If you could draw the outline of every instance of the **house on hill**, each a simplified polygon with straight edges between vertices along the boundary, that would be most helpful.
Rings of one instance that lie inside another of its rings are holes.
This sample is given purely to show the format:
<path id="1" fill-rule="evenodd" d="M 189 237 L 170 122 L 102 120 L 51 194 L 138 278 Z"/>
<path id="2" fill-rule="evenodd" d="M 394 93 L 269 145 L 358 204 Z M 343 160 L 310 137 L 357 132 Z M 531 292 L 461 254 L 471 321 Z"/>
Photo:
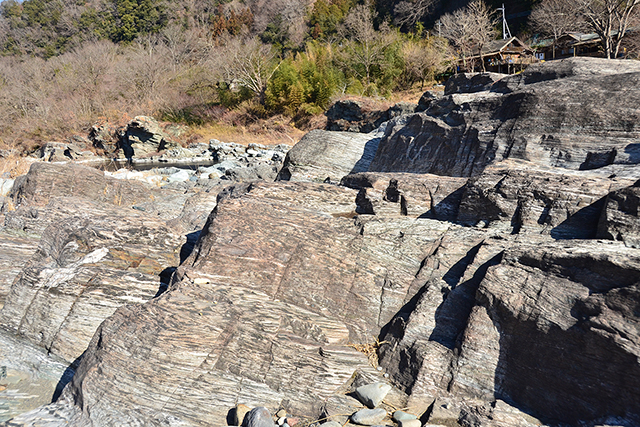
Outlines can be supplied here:
<path id="1" fill-rule="evenodd" d="M 555 45 L 552 39 L 543 40 L 537 44 L 535 51 L 536 57 L 541 60 L 547 60 L 560 59 L 577 56 L 600 57 L 605 57 L 604 51 L 602 47 L 602 39 L 595 33 L 583 34 L 585 33 L 572 32 L 559 37 Z M 628 56 L 628 50 L 625 41 L 630 38 L 629 35 L 636 35 L 636 28 L 627 30 L 626 36 L 623 41 L 618 57 L 623 58 Z M 618 31 L 613 31 L 613 36 L 616 37 Z"/>
<path id="2" fill-rule="evenodd" d="M 467 58 L 467 63 L 471 63 L 475 69 L 482 68 L 480 61 L 482 56 L 486 71 L 511 74 L 522 70 L 530 64 L 538 61 L 532 49 L 516 37 L 512 37 L 504 40 L 495 40 L 488 43 L 483 47 L 481 57 L 479 53 Z"/>

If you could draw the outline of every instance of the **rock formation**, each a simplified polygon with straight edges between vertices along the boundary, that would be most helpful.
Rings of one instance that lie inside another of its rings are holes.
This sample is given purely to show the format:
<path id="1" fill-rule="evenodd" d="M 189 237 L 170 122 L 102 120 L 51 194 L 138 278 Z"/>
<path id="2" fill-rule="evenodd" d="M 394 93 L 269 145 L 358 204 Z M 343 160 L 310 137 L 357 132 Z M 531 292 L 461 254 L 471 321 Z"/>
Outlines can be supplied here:
<path id="1" fill-rule="evenodd" d="M 2 328 L 70 360 L 87 345 L 75 375 L 56 402 L 16 417 L 6 425 L 222 425 L 233 407 L 265 407 L 270 411 L 344 423 L 363 406 L 354 398 L 364 386 L 383 383 L 393 387 L 378 404 L 376 423 L 393 423 L 386 417 L 400 407 L 409 414 L 399 425 L 495 426 L 574 425 L 640 425 L 640 254 L 638 250 L 638 179 L 640 158 L 636 156 L 640 68 L 632 62 L 575 58 L 532 66 L 521 74 L 483 83 L 480 92 L 452 93 L 430 100 L 426 111 L 396 118 L 381 128 L 385 135 L 313 131 L 289 152 L 276 182 L 239 182 L 220 190 L 215 203 L 211 194 L 200 199 L 212 210 L 176 264 L 167 251 L 180 245 L 204 217 L 198 194 L 180 199 L 184 210 L 162 215 L 130 209 L 151 193 L 178 206 L 176 197 L 132 184 L 121 207 L 111 201 L 118 187 L 106 178 L 88 174 L 87 185 L 103 187 L 103 196 L 72 179 L 38 178 L 39 166 L 19 181 L 11 198 L 20 206 L 5 221 L 42 234 L 40 246 L 15 280 L 0 316 Z M 153 296 L 144 275 L 168 265 L 177 266 L 165 291 Z M 85 218 L 73 212 L 63 215 L 65 200 L 54 197 L 59 180 L 64 193 L 77 186 Z M 112 312 L 101 324 L 85 314 L 95 304 L 107 305 Z M 32 220 L 34 206 L 38 217 L 54 218 L 43 232 Z"/>

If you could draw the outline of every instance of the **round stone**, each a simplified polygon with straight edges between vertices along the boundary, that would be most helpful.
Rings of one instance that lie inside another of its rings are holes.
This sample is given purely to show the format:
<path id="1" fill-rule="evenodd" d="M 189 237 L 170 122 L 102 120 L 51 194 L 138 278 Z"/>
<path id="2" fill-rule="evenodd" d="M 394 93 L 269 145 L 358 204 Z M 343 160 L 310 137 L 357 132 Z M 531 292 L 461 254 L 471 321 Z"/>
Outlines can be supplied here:
<path id="1" fill-rule="evenodd" d="M 383 400 L 391 389 L 391 386 L 385 383 L 380 382 L 361 386 L 356 389 L 356 394 L 359 400 L 364 404 L 370 408 L 374 408 L 378 406 Z"/>
<path id="2" fill-rule="evenodd" d="M 256 407 L 247 413 L 244 418 L 242 425 L 242 427 L 275 427 L 275 424 L 269 412 L 266 408 L 262 407 Z"/>
<path id="3" fill-rule="evenodd" d="M 422 427 L 422 424 L 420 420 L 416 419 L 408 419 L 399 422 L 399 427 Z"/>
<path id="4" fill-rule="evenodd" d="M 351 417 L 351 419 L 354 423 L 362 425 L 372 426 L 380 424 L 387 415 L 387 413 L 384 409 L 380 408 L 374 409 L 363 409 L 354 413 Z"/>
<path id="5" fill-rule="evenodd" d="M 405 421 L 408 420 L 417 419 L 417 416 L 403 411 L 395 411 L 393 415 L 393 420 L 397 422 Z"/>

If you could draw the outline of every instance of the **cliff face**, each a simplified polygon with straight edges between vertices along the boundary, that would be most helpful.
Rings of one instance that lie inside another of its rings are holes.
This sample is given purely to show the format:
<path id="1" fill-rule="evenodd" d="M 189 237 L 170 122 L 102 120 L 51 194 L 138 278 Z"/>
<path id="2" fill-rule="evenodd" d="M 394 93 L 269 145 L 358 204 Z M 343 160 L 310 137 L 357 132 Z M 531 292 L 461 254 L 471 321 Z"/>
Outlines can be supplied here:
<path id="1" fill-rule="evenodd" d="M 71 360 L 87 345 L 76 373 L 57 402 L 17 417 L 7 425 L 221 425 L 236 403 L 279 409 L 316 419 L 353 413 L 359 404 L 348 394 L 364 382 L 383 381 L 395 386 L 385 403 L 411 411 L 430 424 L 475 426 L 590 425 L 637 425 L 640 421 L 640 258 L 638 251 L 638 161 L 636 156 L 638 104 L 637 73 L 634 63 L 576 59 L 545 64 L 491 84 L 490 91 L 449 95 L 433 100 L 426 111 L 389 121 L 381 141 L 375 135 L 313 132 L 290 151 L 278 181 L 242 183 L 222 189 L 191 253 L 185 250 L 166 290 L 156 296 L 134 279 L 144 263 L 124 268 L 113 259 L 123 249 L 128 261 L 138 255 L 161 266 L 178 264 L 166 253 L 184 238 L 187 212 L 168 222 L 103 204 L 81 221 L 72 216 L 50 224 L 37 250 L 12 287 L 0 319 L 4 328 Z M 78 277 L 116 277 L 109 285 L 83 280 Z M 110 312 L 91 309 L 91 304 L 111 304 Z M 64 272 L 72 276 L 54 282 L 46 278 Z M 47 310 L 43 301 L 53 302 L 66 310 Z M 112 218 L 113 237 L 105 238 L 108 218 Z M 139 295 L 148 302 L 125 301 L 126 296 Z M 193 197 L 186 205 L 200 212 Z M 126 237 L 125 229 L 143 230 Z M 77 314 L 90 309 L 94 317 Z M 72 290 L 85 286 L 79 297 Z"/>
<path id="2" fill-rule="evenodd" d="M 606 62 L 584 58 L 576 58 L 559 64 L 544 64 L 531 66 L 521 74 L 505 77 L 489 86 L 489 90 L 481 93 L 453 93 L 433 101 L 424 112 L 392 120 L 388 125 L 369 170 L 373 171 L 430 173 L 449 176 L 473 176 L 481 174 L 486 166 L 507 159 L 521 159 L 536 165 L 579 170 L 597 169 L 609 165 L 625 165 L 637 163 L 640 150 L 637 141 L 640 133 L 638 104 L 640 95 L 637 90 L 640 77 L 640 65 L 633 63 L 612 66 Z"/>

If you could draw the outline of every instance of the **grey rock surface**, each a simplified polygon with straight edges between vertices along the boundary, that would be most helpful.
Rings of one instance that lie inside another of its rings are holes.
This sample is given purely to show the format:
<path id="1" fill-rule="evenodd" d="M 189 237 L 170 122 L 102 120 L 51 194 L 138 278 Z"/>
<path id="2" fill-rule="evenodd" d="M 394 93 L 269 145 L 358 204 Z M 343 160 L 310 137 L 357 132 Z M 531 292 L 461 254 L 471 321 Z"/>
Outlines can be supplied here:
<path id="1" fill-rule="evenodd" d="M 332 104 L 326 112 L 327 122 L 326 130 L 333 131 L 356 132 L 369 133 L 377 129 L 382 123 L 405 114 L 410 114 L 416 111 L 416 105 L 408 102 L 400 102 L 386 109 L 381 109 L 380 106 L 368 99 L 358 100 L 339 100 Z"/>
<path id="2" fill-rule="evenodd" d="M 400 410 L 394 412 L 392 417 L 394 421 L 398 422 L 406 420 L 417 419 L 417 416 Z"/>
<path id="3" fill-rule="evenodd" d="M 507 74 L 485 72 L 487 73 L 460 73 L 453 76 L 447 80 L 444 90 L 444 95 L 450 95 L 454 93 L 472 93 L 490 90 L 495 83 L 508 76 Z"/>
<path id="4" fill-rule="evenodd" d="M 337 183 L 345 176 L 351 173 L 366 172 L 376 152 L 380 140 L 377 134 L 366 134 L 343 132 L 332 132 L 320 130 L 313 130 L 307 134 L 288 152 L 283 166 L 278 175 L 278 180 L 322 182 L 326 180 Z"/>
<path id="5" fill-rule="evenodd" d="M 12 331 L 25 330 L 23 338 L 58 351 L 82 347 L 56 330 L 81 323 L 60 321 L 56 309 L 75 298 L 79 308 L 144 292 L 124 285 L 134 283 L 142 263 L 137 266 L 116 262 L 114 244 L 139 254 L 146 241 L 150 259 L 168 258 L 169 243 L 162 250 L 162 235 L 188 236 L 189 246 L 165 291 L 143 303 L 122 304 L 96 328 L 77 370 L 58 401 L 12 419 L 10 425 L 219 425 L 240 401 L 249 407 L 284 408 L 289 415 L 346 422 L 362 406 L 353 396 L 358 387 L 381 381 L 394 385 L 381 405 L 402 408 L 433 426 L 640 425 L 640 256 L 634 242 L 637 237 L 636 63 L 576 59 L 533 67 L 518 76 L 505 77 L 483 93 L 453 94 L 433 100 L 426 113 L 397 119 L 387 126 L 387 145 L 380 144 L 371 165 L 386 165 L 383 172 L 357 168 L 367 143 L 362 139 L 355 149 L 343 133 L 315 132 L 288 160 L 290 181 L 243 183 L 187 195 L 141 187 L 141 196 L 160 196 L 166 217 L 150 204 L 156 200 L 138 200 L 137 189 L 68 170 L 63 180 L 52 171 L 18 180 L 4 223 L 44 238 L 13 288 L 2 311 L 16 313 Z M 84 299 L 76 287 L 108 272 L 118 279 L 110 287 Z M 91 223 L 68 221 L 71 203 L 55 193 L 58 180 L 64 191 L 84 195 L 73 200 Z M 108 223 L 132 233 L 103 239 Z M 69 288 L 46 283 L 70 273 Z M 123 211 L 112 195 L 122 194 L 128 208 Z M 29 316 L 20 313 L 53 311 L 52 315 Z"/>
<path id="6" fill-rule="evenodd" d="M 263 407 L 257 407 L 250 410 L 244 417 L 242 423 L 242 427 L 275 427 L 275 424 L 267 408 Z"/>
<path id="7" fill-rule="evenodd" d="M 138 116 L 129 122 L 120 139 L 119 146 L 124 157 L 129 158 L 136 157 L 141 158 L 165 150 L 179 148 L 178 144 L 160 125 L 154 118 L 146 116 Z"/>
<path id="8" fill-rule="evenodd" d="M 638 164 L 638 128 L 640 92 L 636 89 L 640 78 L 640 67 L 630 60 L 614 66 L 605 60 L 582 58 L 575 58 L 559 61 L 532 65 L 519 75 L 504 78 L 494 85 L 494 89 L 476 94 L 454 93 L 435 100 L 425 112 L 398 118 L 389 123 L 369 171 L 429 173 L 452 176 L 473 176 L 481 174 L 486 166 L 507 159 L 521 159 L 539 166 L 564 168 L 578 170 L 591 170 L 614 164 Z M 570 68 L 573 72 L 563 72 L 562 67 Z M 611 68 L 616 68 L 619 73 L 613 73 Z M 589 73 L 575 71 L 588 69 Z M 606 147 L 600 143 L 607 140 Z"/>
<path id="9" fill-rule="evenodd" d="M 640 248 L 640 219 L 639 215 L 640 211 L 640 179 L 631 186 L 611 192 L 606 198 L 598 226 L 597 233 L 597 237 L 622 241 L 628 246 L 636 248 Z"/>

